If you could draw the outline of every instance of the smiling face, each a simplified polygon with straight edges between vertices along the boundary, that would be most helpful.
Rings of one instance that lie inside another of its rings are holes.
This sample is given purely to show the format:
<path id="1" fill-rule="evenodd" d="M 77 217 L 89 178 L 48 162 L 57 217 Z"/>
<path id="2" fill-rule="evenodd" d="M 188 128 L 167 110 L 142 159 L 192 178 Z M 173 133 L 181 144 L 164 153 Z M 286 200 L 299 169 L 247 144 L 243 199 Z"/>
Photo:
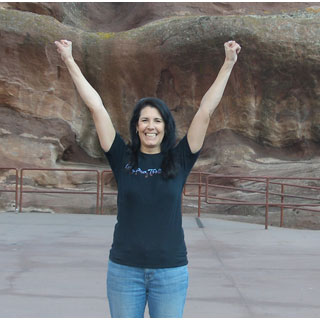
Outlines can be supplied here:
<path id="1" fill-rule="evenodd" d="M 163 139 L 165 132 L 165 123 L 159 111 L 155 108 L 150 106 L 146 106 L 141 110 L 139 119 L 136 128 L 141 142 L 140 151 L 144 153 L 152 154 L 161 153 L 161 143 Z"/>

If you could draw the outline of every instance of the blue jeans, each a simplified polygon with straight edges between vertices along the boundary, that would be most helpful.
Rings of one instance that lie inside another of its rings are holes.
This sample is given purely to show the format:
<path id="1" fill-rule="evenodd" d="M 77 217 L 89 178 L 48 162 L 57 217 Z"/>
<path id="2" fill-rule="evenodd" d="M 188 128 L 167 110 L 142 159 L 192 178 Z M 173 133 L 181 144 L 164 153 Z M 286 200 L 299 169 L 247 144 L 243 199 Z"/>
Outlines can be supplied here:
<path id="1" fill-rule="evenodd" d="M 143 318 L 147 302 L 151 318 L 182 318 L 188 285 L 188 271 L 187 266 L 172 268 L 149 269 L 133 267 L 117 264 L 109 260 L 107 279 L 107 292 L 111 316 L 114 318 Z"/>

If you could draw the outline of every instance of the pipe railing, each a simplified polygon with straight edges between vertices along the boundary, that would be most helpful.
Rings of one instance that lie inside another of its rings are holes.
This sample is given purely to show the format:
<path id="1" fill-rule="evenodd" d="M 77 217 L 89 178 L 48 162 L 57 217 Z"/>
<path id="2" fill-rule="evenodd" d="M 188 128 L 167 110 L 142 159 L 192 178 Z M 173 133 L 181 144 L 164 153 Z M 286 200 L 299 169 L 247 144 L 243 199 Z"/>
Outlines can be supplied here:
<path id="1" fill-rule="evenodd" d="M 188 197 L 197 197 L 198 206 L 197 213 L 198 217 L 200 217 L 201 211 L 201 198 L 205 197 L 205 193 L 203 193 L 201 189 L 206 186 L 206 183 L 202 182 L 204 176 L 205 177 L 210 174 L 209 173 L 203 172 L 191 171 L 187 181 L 183 189 L 182 198 L 182 202 L 183 200 L 183 196 Z M 195 194 L 191 194 L 186 192 L 186 186 L 196 186 L 197 188 L 197 193 Z M 197 182 L 188 182 L 191 178 L 192 180 L 192 176 L 196 176 L 195 175 L 199 176 L 196 178 Z"/>
<path id="2" fill-rule="evenodd" d="M 284 213 L 284 209 L 296 209 L 320 213 L 320 178 L 283 177 L 261 176 L 222 175 L 205 172 L 192 171 L 184 187 L 182 195 L 182 203 L 184 198 L 190 197 L 197 198 L 197 213 L 199 218 L 201 214 L 201 204 L 204 203 L 211 205 L 236 205 L 261 206 L 265 207 L 265 228 L 268 229 L 269 211 L 270 207 L 280 207 L 280 226 L 283 227 Z M 16 211 L 22 212 L 23 204 L 23 195 L 27 193 L 83 194 L 96 194 L 96 214 L 103 214 L 103 202 L 105 195 L 114 196 L 118 193 L 111 186 L 111 191 L 105 191 L 106 179 L 106 175 L 113 175 L 112 170 L 102 170 L 104 171 L 85 169 L 64 169 L 42 168 L 24 168 L 18 170 L 18 168 L 0 168 L 0 170 L 11 170 L 15 171 L 16 180 L 14 190 L 0 189 L 0 192 L 15 192 L 15 203 Z M 72 173 L 81 172 L 92 172 L 96 174 L 97 180 L 97 187 L 96 191 L 72 191 L 64 189 L 60 190 L 34 190 L 25 190 L 24 177 L 26 171 L 45 171 L 68 172 Z M 239 195 L 245 193 L 259 198 L 255 201 L 251 201 L 239 199 Z M 312 186 L 293 183 L 291 181 L 307 182 L 307 181 L 317 184 Z M 294 203 L 293 200 L 306 200 L 302 203 Z M 289 188 L 294 188 L 294 191 L 288 192 Z M 18 201 L 19 187 L 20 189 L 20 198 Z M 219 189 L 220 193 L 211 191 Z M 304 196 L 303 191 L 308 192 L 308 194 Z M 312 196 L 312 192 L 316 192 L 316 196 Z M 192 187 L 192 192 L 186 190 Z M 273 189 L 280 187 L 280 191 Z M 19 170 L 20 172 L 20 183 L 19 180 Z M 275 201 L 275 198 L 280 200 Z"/>
<path id="3" fill-rule="evenodd" d="M 4 171 L 2 170 L 11 171 L 15 171 L 15 183 L 14 190 L 2 189 L 0 189 L 0 194 L 1 192 L 8 193 L 15 193 L 15 211 L 19 210 L 18 209 L 18 195 L 19 177 L 18 170 L 17 168 L 7 167 L 0 167 L 0 172 Z"/>
<path id="4" fill-rule="evenodd" d="M 101 174 L 101 195 L 100 200 L 101 198 L 100 210 L 100 214 L 103 214 L 103 203 L 104 195 L 117 195 L 117 192 L 115 191 L 106 192 L 104 191 L 105 179 L 105 175 L 107 174 L 111 175 L 110 174 L 114 175 L 113 174 L 112 170 L 103 170 Z"/>
<path id="5" fill-rule="evenodd" d="M 99 193 L 100 177 L 100 173 L 98 170 L 82 169 L 67 169 L 45 168 L 22 168 L 20 172 L 20 197 L 19 210 L 20 214 L 22 212 L 23 202 L 23 195 L 24 193 L 51 194 L 95 194 L 96 196 L 96 212 L 98 215 L 99 211 Z M 27 171 L 46 171 L 53 172 L 51 171 L 60 172 L 91 172 L 96 173 L 97 177 L 97 190 L 93 192 L 94 191 L 71 191 L 63 189 L 64 190 L 24 190 L 24 186 L 23 182 L 24 174 Z"/>
<path id="6" fill-rule="evenodd" d="M 319 193 L 317 198 L 308 197 L 298 194 L 285 194 L 284 189 L 285 185 L 299 189 L 316 190 L 319 192 L 320 188 L 316 186 L 307 186 L 299 184 L 286 183 L 282 182 L 273 182 L 279 180 L 285 181 L 287 180 L 294 181 L 292 180 L 305 181 L 316 181 L 320 183 L 320 178 L 283 177 L 254 177 L 230 175 L 228 176 L 224 175 L 212 174 L 207 176 L 206 181 L 206 193 L 205 202 L 209 204 L 232 205 L 244 205 L 265 206 L 265 228 L 267 229 L 268 225 L 269 211 L 269 207 L 280 207 L 281 210 L 280 215 L 280 225 L 282 228 L 283 224 L 284 208 L 289 208 L 293 209 L 298 208 L 301 210 L 305 210 L 313 212 L 320 212 L 320 210 L 313 209 L 312 207 L 320 207 L 320 202 Z M 252 192 L 250 193 L 265 195 L 265 201 L 252 202 L 243 200 L 236 200 L 229 198 L 222 199 L 220 197 L 209 195 L 209 191 L 210 187 L 225 189 L 229 191 Z M 264 191 L 254 189 L 254 190 L 242 187 L 219 185 L 217 183 L 213 184 L 209 183 L 212 178 L 226 180 L 230 183 L 232 179 L 234 184 L 234 180 L 252 182 L 265 183 Z M 317 203 L 285 203 L 285 198 L 304 199 L 304 200 L 317 201 Z M 274 192 L 270 191 L 270 186 L 281 186 L 281 192 Z M 280 203 L 270 201 L 272 196 L 276 196 L 280 197 Z M 212 202 L 207 199 L 226 200 L 223 202 Z"/>

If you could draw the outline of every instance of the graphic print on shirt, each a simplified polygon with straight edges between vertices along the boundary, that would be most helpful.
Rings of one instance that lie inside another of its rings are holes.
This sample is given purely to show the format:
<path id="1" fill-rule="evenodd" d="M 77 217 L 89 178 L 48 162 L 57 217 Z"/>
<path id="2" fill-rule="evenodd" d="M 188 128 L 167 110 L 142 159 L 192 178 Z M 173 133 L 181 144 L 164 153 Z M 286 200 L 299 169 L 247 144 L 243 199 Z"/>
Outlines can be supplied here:
<path id="1" fill-rule="evenodd" d="M 140 168 L 134 169 L 128 164 L 126 164 L 125 169 L 130 170 L 130 173 L 136 175 L 140 174 L 145 176 L 145 178 L 147 178 L 154 175 L 161 174 L 162 171 L 161 168 L 157 169 L 151 169 L 143 170 Z"/>

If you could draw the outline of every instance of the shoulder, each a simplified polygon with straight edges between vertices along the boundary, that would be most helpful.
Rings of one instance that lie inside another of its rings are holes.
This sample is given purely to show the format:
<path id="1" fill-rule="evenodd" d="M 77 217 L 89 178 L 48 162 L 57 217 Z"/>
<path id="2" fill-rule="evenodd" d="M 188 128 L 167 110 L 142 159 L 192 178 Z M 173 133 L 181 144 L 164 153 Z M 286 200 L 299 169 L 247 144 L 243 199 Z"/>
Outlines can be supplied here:
<path id="1" fill-rule="evenodd" d="M 116 132 L 115 137 L 109 150 L 105 152 L 106 155 L 111 154 L 116 150 L 120 149 L 124 149 L 127 148 L 127 145 L 124 140 L 118 132 Z"/>
<path id="2" fill-rule="evenodd" d="M 180 164 L 184 170 L 188 171 L 192 168 L 199 156 L 200 152 L 192 153 L 191 149 L 188 142 L 187 135 L 185 135 L 178 143 L 174 149 L 175 158 Z"/>
<path id="3" fill-rule="evenodd" d="M 200 150 L 197 152 L 193 153 L 191 150 L 190 145 L 187 138 L 187 135 L 185 135 L 177 144 L 174 148 L 175 151 L 177 152 L 181 152 L 183 151 L 190 155 L 197 155 L 199 154 L 201 150 Z"/>

